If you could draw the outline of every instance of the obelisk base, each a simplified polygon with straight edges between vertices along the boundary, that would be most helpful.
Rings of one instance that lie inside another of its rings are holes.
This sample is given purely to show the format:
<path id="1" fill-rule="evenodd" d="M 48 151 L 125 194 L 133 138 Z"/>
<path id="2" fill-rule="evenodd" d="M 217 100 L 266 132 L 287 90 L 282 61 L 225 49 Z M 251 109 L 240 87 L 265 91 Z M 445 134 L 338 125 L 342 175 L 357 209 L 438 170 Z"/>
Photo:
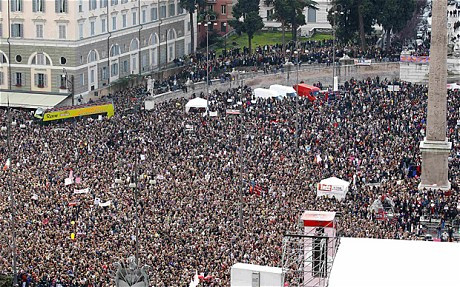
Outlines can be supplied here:
<path id="1" fill-rule="evenodd" d="M 451 185 L 448 179 L 448 158 L 452 147 L 452 143 L 447 141 L 430 141 L 425 138 L 420 144 L 420 149 L 422 153 L 422 169 L 421 182 L 418 187 L 419 190 L 427 189 L 434 190 L 450 190 Z"/>

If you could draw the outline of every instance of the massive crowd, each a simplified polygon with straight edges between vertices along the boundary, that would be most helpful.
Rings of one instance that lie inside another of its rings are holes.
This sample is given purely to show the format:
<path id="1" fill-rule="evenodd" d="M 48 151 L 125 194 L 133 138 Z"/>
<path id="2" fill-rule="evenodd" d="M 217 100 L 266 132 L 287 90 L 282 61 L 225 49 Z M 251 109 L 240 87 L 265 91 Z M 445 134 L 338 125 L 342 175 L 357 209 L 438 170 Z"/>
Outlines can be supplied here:
<path id="1" fill-rule="evenodd" d="M 151 111 L 132 111 L 131 107 L 141 104 L 146 96 L 145 87 L 125 89 L 110 96 L 117 110 L 114 117 L 102 120 L 87 118 L 45 125 L 34 120 L 31 112 L 11 110 L 11 167 L 0 172 L 0 183 L 4 191 L 0 195 L 0 273 L 11 273 L 11 223 L 16 227 L 20 281 L 27 286 L 113 286 L 110 271 L 113 263 L 134 254 L 138 239 L 140 263 L 151 266 L 150 273 L 153 286 L 187 286 L 196 271 L 211 276 L 205 286 L 228 286 L 231 265 L 238 261 L 279 267 L 281 256 L 281 242 L 284 232 L 297 232 L 299 217 L 304 210 L 331 210 L 340 212 L 340 234 L 344 236 L 409 239 L 422 239 L 426 231 L 420 221 L 421 217 L 441 220 L 447 227 L 457 215 L 460 146 L 458 125 L 460 104 L 458 92 L 449 92 L 448 138 L 454 144 L 449 162 L 452 187 L 451 191 L 417 191 L 420 156 L 418 144 L 425 134 L 427 87 L 402 82 L 372 79 L 357 81 L 352 79 L 343 85 L 341 94 L 311 102 L 307 99 L 255 100 L 249 87 L 241 87 L 209 95 L 210 110 L 217 113 L 217 118 L 198 112 L 184 113 L 185 99 L 161 103 Z M 344 201 L 316 197 L 315 184 L 330 175 L 352 182 L 351 190 Z M 371 203 L 384 196 L 394 201 L 394 220 L 379 220 L 370 210 Z M 3 164 L 7 158 L 7 130 L 1 129 L 0 160 Z M 243 228 L 239 224 L 240 172 L 243 180 Z M 9 189 L 15 194 L 15 221 L 10 221 Z M 242 115 L 226 115 L 226 109 L 239 109 L 242 102 Z M 389 92 L 386 87 L 389 83 L 401 86 L 400 92 Z M 1 126 L 7 126 L 6 110 L 0 110 Z M 140 237 L 136 238 L 136 213 L 139 217 Z M 65 178 L 73 178 L 72 184 L 65 185 Z M 130 187 L 129 182 L 137 182 L 137 190 Z M 249 192 L 251 186 L 258 187 L 259 192 Z"/>
<path id="2" fill-rule="evenodd" d="M 259 46 L 251 54 L 247 48 L 237 49 L 230 49 L 219 54 L 214 51 L 210 51 L 207 58 L 206 54 L 200 53 L 185 56 L 175 60 L 176 65 L 184 68 L 177 73 L 167 79 L 155 81 L 155 93 L 162 93 L 166 91 L 173 90 L 186 89 L 188 81 L 193 82 L 206 82 L 207 72 L 206 66 L 209 66 L 209 79 L 219 79 L 224 82 L 231 79 L 231 73 L 234 69 L 250 71 L 264 71 L 264 73 L 278 73 L 286 71 L 286 63 L 290 62 L 301 65 L 323 65 L 327 66 L 332 65 L 334 57 L 333 56 L 334 49 L 332 41 L 304 41 L 298 43 L 297 46 L 292 42 L 287 43 L 284 50 L 281 44 L 269 46 Z M 340 59 L 346 55 L 354 59 L 367 59 L 376 62 L 380 62 L 399 61 L 401 50 L 402 48 L 396 45 L 388 49 L 382 49 L 371 46 L 366 50 L 362 50 L 354 46 L 345 46 L 337 45 L 335 48 L 335 63 L 340 66 Z"/>

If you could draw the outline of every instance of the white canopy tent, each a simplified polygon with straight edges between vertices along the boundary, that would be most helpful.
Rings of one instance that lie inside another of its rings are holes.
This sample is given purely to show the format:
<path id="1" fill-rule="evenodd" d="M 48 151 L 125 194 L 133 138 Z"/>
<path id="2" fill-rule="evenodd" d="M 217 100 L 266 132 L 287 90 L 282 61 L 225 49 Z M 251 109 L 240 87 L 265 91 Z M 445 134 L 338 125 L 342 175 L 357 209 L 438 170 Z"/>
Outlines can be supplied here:
<path id="1" fill-rule="evenodd" d="M 270 89 L 278 94 L 278 97 L 282 98 L 289 97 L 287 96 L 293 97 L 297 96 L 297 94 L 296 90 L 292 87 L 275 84 L 270 86 Z"/>
<path id="2" fill-rule="evenodd" d="M 257 88 L 255 89 L 254 90 L 254 94 L 255 98 L 260 98 L 265 99 L 276 98 L 278 97 L 278 93 L 272 90 L 261 88 Z"/>
<path id="3" fill-rule="evenodd" d="M 34 109 L 41 108 L 45 110 L 53 108 L 68 98 L 70 96 L 67 94 L 61 94 L 63 95 L 55 94 L 27 93 L 22 92 L 0 92 L 0 106 L 7 106 L 19 108 L 25 108 Z"/>
<path id="4" fill-rule="evenodd" d="M 195 99 L 191 99 L 185 106 L 186 110 L 186 113 L 189 113 L 189 110 L 192 108 L 196 108 L 198 109 L 203 108 L 207 110 L 208 108 L 208 102 L 206 99 L 200 98 L 193 98 Z"/>
<path id="5" fill-rule="evenodd" d="M 460 256 L 460 244 L 422 241 L 396 240 L 361 238 L 341 238 L 339 247 L 331 271 L 329 281 L 329 287 L 403 287 L 459 286 L 458 273 L 459 269 L 458 260 Z"/>
<path id="6" fill-rule="evenodd" d="M 340 179 L 336 177 L 329 177 L 331 178 L 323 179 L 317 186 L 317 196 L 319 197 L 321 196 L 334 197 L 339 200 L 343 200 L 344 199 L 349 188 L 350 182 Z"/>

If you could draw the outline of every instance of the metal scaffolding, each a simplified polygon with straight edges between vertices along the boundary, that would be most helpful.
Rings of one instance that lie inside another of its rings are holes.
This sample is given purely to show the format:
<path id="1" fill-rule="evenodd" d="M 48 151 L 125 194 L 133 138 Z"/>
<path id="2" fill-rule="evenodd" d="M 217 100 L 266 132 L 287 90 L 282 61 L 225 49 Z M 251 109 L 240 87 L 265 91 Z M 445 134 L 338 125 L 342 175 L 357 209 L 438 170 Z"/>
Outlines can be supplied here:
<path id="1" fill-rule="evenodd" d="M 298 287 L 324 287 L 328 285 L 328 280 L 337 249 L 340 241 L 340 237 L 329 237 L 321 235 L 291 234 L 286 234 L 283 239 L 282 246 L 282 256 L 283 282 L 289 286 Z"/>

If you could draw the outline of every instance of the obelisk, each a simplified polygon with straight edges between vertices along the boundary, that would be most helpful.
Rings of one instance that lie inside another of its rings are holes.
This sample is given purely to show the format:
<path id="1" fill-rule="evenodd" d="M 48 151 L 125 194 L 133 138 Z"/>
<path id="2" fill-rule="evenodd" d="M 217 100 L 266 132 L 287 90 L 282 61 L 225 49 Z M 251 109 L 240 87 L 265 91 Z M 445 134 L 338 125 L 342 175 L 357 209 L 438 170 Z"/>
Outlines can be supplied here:
<path id="1" fill-rule="evenodd" d="M 447 121 L 447 0 L 437 0 L 432 2 L 432 28 L 430 54 L 429 81 L 427 119 L 426 137 L 420 144 L 422 156 L 422 169 L 421 182 L 418 189 L 440 189 L 445 190 L 450 189 L 450 183 L 448 179 L 448 158 L 452 144 L 446 139 Z"/>

